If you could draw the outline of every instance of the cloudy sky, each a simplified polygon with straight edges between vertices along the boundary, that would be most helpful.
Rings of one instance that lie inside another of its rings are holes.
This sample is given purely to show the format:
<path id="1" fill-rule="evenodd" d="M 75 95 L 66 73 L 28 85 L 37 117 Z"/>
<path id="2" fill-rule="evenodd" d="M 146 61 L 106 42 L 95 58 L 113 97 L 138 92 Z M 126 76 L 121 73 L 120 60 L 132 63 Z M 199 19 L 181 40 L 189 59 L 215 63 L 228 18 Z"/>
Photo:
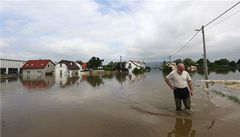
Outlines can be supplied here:
<path id="1" fill-rule="evenodd" d="M 50 59 L 54 61 L 58 61 L 62 59 L 88 61 L 93 55 L 105 60 L 105 62 L 111 61 L 118 61 L 121 55 L 124 60 L 135 59 L 142 60 L 147 62 L 167 60 L 171 54 L 173 59 L 181 58 L 183 59 L 188 57 L 195 60 L 201 58 L 203 53 L 202 40 L 202 36 L 200 32 L 182 51 L 177 52 L 196 32 L 195 30 L 208 23 L 233 5 L 238 1 L 209 1 L 204 0 L 198 1 L 183 1 L 177 0 L 173 1 L 165 0 L 70 0 L 2 0 L 0 3 L 0 50 L 1 58 L 5 58 L 25 60 L 32 59 Z M 207 55 L 210 60 L 225 58 L 237 61 L 240 57 L 240 4 L 226 14 L 205 28 Z"/>

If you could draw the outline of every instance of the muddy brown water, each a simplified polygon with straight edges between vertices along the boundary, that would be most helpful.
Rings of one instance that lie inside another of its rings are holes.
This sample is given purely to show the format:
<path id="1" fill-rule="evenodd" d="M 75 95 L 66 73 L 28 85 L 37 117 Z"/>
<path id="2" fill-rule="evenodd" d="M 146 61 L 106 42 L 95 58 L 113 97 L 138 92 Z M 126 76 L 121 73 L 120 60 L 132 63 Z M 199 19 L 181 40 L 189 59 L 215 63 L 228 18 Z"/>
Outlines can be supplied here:
<path id="1" fill-rule="evenodd" d="M 163 75 L 160 71 L 155 70 L 138 76 L 126 76 L 118 74 L 114 74 L 90 76 L 84 76 L 69 78 L 42 77 L 22 78 L 15 80 L 1 81 L 1 137 L 240 137 L 240 104 L 233 102 L 227 98 L 203 90 L 199 87 L 195 87 L 195 93 L 192 99 L 193 112 L 189 113 L 185 112 L 176 113 L 174 105 L 174 101 L 172 93 L 163 80 Z M 193 82 L 202 76 L 197 75 L 193 76 Z"/>

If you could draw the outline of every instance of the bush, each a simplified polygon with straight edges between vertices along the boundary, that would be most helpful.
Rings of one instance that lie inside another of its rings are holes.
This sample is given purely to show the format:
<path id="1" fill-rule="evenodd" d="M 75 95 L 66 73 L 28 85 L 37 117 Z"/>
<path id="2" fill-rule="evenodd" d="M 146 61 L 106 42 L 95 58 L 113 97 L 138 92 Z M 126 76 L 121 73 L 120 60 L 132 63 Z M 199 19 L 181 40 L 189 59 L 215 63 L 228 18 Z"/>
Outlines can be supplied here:
<path id="1" fill-rule="evenodd" d="M 144 68 L 141 67 L 140 69 L 136 68 L 132 71 L 134 74 L 140 74 L 144 73 Z"/>

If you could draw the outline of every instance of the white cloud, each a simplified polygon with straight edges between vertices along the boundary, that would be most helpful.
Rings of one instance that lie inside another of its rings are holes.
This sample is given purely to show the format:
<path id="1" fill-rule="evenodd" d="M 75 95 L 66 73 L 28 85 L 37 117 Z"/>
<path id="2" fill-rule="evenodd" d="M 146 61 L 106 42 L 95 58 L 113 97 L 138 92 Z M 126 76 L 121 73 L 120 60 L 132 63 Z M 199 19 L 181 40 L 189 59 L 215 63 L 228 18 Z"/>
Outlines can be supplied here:
<path id="1" fill-rule="evenodd" d="M 186 43 L 191 37 L 195 33 L 194 30 L 204 25 L 220 14 L 235 3 L 235 1 L 206 1 L 202 2 L 198 1 L 186 1 L 182 2 L 178 1 L 147 1 L 133 2 L 126 1 L 110 2 L 110 6 L 103 2 L 87 1 L 53 1 L 42 0 L 40 1 L 7 1 L 1 2 L 2 6 L 0 10 L 3 20 L 0 25 L 0 29 L 3 31 L 1 39 L 9 39 L 6 41 L 0 40 L 0 50 L 6 52 L 0 56 L 5 58 L 11 55 L 16 58 L 30 59 L 31 58 L 51 58 L 57 61 L 61 59 L 82 59 L 86 60 L 93 56 L 98 56 L 110 60 L 118 60 L 119 55 L 142 58 L 158 58 L 167 57 L 174 53 Z M 238 59 L 240 50 L 239 46 L 239 35 L 240 28 L 238 24 L 240 24 L 239 14 L 236 14 L 222 23 L 218 24 L 218 22 L 240 9 L 236 7 L 227 15 L 210 25 L 206 30 L 206 39 L 207 49 L 210 54 L 209 57 L 225 57 L 227 54 L 221 55 L 218 53 L 230 48 L 232 58 Z M 200 33 L 198 37 L 189 44 L 182 52 L 177 54 L 174 58 L 183 57 L 187 57 L 198 58 L 202 56 L 202 42 Z M 216 49 L 218 44 L 220 48 Z"/>

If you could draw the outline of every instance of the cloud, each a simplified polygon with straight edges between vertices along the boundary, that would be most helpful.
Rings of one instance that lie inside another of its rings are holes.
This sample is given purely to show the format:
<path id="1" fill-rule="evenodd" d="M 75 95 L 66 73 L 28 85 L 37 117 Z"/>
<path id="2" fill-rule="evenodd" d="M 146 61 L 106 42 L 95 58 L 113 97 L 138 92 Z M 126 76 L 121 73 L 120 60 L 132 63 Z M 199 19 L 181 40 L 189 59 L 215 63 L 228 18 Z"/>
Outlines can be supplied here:
<path id="1" fill-rule="evenodd" d="M 80 0 L 70 1 L 53 1 L 42 0 L 40 1 L 5 1 L 1 2 L 2 6 L 0 10 L 1 14 L 0 30 L 2 31 L 0 42 L 1 53 L 1 58 L 8 58 L 10 57 L 26 59 L 39 58 L 49 58 L 56 61 L 63 59 L 76 60 L 88 60 L 93 56 L 97 56 L 108 61 L 115 60 L 119 60 L 119 55 L 126 59 L 137 58 L 145 59 L 150 58 L 162 59 L 174 54 L 179 49 L 192 37 L 196 29 L 209 22 L 235 3 L 234 1 L 209 1 L 170 1 L 110 1 L 106 0 L 102 1 L 84 1 Z M 231 17 L 227 17 L 240 9 L 237 7 L 220 19 L 210 25 L 206 29 L 206 41 L 208 56 L 213 59 L 227 57 L 237 60 L 239 57 L 239 40 L 240 22 L 238 13 Z M 202 55 L 202 43 L 201 32 L 192 42 L 180 52 L 173 56 L 173 58 L 185 58 L 187 57 L 199 59 Z M 227 50 L 232 54 L 218 54 Z"/>

